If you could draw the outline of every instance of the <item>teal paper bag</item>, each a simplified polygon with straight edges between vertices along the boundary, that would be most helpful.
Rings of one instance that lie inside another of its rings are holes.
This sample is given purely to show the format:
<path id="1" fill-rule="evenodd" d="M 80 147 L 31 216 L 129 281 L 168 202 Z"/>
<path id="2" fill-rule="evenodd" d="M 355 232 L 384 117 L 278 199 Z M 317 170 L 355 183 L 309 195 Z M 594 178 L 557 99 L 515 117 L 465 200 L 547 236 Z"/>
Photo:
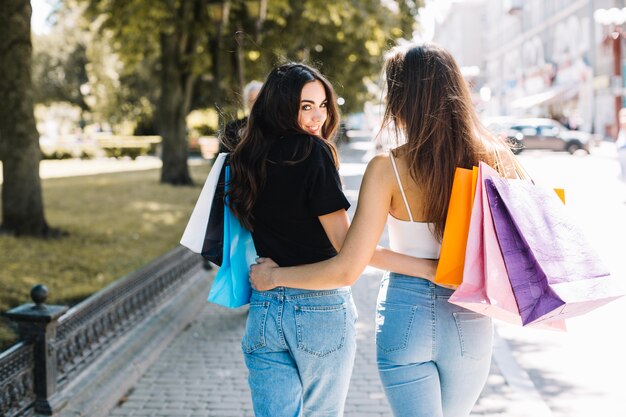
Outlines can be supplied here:
<path id="1" fill-rule="evenodd" d="M 257 255 L 251 233 L 243 227 L 233 214 L 225 201 L 224 214 L 224 235 L 222 264 L 217 273 L 210 290 L 207 301 L 231 308 L 239 307 L 249 303 L 251 292 L 251 288 L 249 280 L 249 266 L 256 262 Z M 225 167 L 225 193 L 228 189 L 230 176 L 230 166 Z"/>

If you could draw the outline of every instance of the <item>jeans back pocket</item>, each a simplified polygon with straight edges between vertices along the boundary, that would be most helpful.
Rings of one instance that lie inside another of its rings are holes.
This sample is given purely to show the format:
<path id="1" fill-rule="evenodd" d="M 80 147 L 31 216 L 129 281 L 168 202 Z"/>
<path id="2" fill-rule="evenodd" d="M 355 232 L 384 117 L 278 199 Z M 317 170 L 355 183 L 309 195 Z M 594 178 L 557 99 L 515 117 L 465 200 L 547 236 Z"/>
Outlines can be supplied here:
<path id="1" fill-rule="evenodd" d="M 493 342 L 493 327 L 491 318 L 474 312 L 466 311 L 468 312 L 454 312 L 453 315 L 456 323 L 461 345 L 461 352 L 462 356 L 477 360 L 483 359 L 486 356 L 491 354 Z"/>
<path id="2" fill-rule="evenodd" d="M 245 353 L 249 353 L 266 346 L 265 333 L 266 320 L 270 304 L 268 301 L 260 301 L 258 302 L 250 302 L 250 305 L 244 335 L 242 341 L 242 349 Z"/>
<path id="3" fill-rule="evenodd" d="M 403 304 L 396 304 L 384 302 L 379 304 L 377 308 L 376 319 L 376 345 L 382 351 L 387 353 L 406 349 L 407 346 L 417 307 Z"/>
<path id="4" fill-rule="evenodd" d="M 327 306 L 311 305 L 304 306 L 298 305 L 294 306 L 297 335 L 298 349 L 319 357 L 324 357 L 340 349 L 344 346 L 346 334 L 347 316 L 347 303 Z"/>

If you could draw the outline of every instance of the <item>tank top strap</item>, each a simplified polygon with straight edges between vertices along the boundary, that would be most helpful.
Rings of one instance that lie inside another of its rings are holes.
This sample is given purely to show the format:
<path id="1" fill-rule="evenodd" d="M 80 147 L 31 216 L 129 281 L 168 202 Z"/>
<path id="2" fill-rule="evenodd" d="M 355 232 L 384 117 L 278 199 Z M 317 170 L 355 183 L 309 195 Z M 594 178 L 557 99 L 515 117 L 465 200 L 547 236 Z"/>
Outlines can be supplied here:
<path id="1" fill-rule="evenodd" d="M 391 149 L 389 152 L 391 161 L 402 196 L 406 208 L 411 222 L 414 222 L 412 214 L 403 188 L 397 168 L 394 157 Z"/>

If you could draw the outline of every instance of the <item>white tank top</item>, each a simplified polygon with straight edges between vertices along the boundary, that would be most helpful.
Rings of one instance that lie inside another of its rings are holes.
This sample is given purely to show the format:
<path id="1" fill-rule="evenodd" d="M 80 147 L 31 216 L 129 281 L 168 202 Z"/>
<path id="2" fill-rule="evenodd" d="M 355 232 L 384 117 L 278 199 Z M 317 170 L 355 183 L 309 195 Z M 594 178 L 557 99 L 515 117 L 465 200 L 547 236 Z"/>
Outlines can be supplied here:
<path id="1" fill-rule="evenodd" d="M 399 253 L 416 257 L 430 259 L 438 259 L 441 246 L 430 230 L 432 223 L 422 222 L 415 222 L 404 191 L 393 155 L 390 150 L 390 156 L 395 174 L 410 220 L 406 221 L 398 219 L 389 214 L 387 221 L 390 249 Z"/>

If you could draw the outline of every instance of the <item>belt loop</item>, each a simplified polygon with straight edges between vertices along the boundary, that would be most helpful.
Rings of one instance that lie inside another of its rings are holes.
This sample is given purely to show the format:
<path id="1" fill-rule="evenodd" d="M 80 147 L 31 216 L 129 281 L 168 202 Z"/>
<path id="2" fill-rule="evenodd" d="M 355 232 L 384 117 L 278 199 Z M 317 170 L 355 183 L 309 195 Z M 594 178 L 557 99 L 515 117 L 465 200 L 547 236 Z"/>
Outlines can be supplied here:
<path id="1" fill-rule="evenodd" d="M 429 289 L 433 298 L 437 297 L 436 296 L 437 285 L 433 282 L 429 280 L 428 282 L 429 284 Z"/>

